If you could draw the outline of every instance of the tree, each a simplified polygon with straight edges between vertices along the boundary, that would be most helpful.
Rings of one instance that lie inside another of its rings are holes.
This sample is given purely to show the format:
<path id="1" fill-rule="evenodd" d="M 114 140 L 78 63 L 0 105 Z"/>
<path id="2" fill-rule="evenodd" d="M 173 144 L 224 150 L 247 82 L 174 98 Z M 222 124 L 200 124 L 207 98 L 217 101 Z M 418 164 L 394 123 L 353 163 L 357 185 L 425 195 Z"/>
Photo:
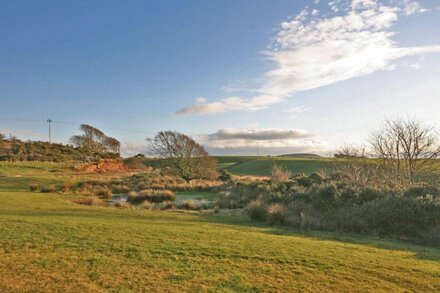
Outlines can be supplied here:
<path id="1" fill-rule="evenodd" d="M 356 186 L 364 187 L 369 184 L 371 180 L 377 180 L 377 164 L 374 164 L 372 160 L 368 158 L 365 147 L 361 147 L 351 146 L 345 145 L 340 148 L 337 154 L 335 154 L 335 158 L 338 159 L 335 164 L 334 168 L 337 174 L 345 181 L 347 181 Z"/>
<path id="2" fill-rule="evenodd" d="M 179 174 L 182 178 L 188 181 L 197 178 L 213 178 L 216 174 L 216 160 L 208 154 L 204 147 L 187 135 L 174 131 L 159 131 L 153 138 L 147 139 L 151 146 L 152 153 L 157 156 L 167 159 L 167 161 Z"/>
<path id="3" fill-rule="evenodd" d="M 85 133 L 82 135 L 71 136 L 71 142 L 76 146 L 85 149 L 91 153 L 103 153 L 107 152 L 112 153 L 120 153 L 120 142 L 114 138 L 106 136 L 102 131 L 96 128 L 86 124 L 80 125 L 80 130 Z"/>
<path id="4" fill-rule="evenodd" d="M 384 126 L 381 130 L 374 132 L 371 136 L 371 142 L 373 151 L 376 157 L 380 158 L 383 166 L 388 171 L 389 179 L 393 179 L 402 185 L 413 184 L 418 180 L 429 179 L 437 169 L 435 168 L 437 163 L 435 159 L 440 158 L 440 146 L 439 139 L 435 132 L 433 127 L 426 125 L 419 121 L 414 119 L 403 120 L 398 118 L 397 120 L 386 120 Z"/>

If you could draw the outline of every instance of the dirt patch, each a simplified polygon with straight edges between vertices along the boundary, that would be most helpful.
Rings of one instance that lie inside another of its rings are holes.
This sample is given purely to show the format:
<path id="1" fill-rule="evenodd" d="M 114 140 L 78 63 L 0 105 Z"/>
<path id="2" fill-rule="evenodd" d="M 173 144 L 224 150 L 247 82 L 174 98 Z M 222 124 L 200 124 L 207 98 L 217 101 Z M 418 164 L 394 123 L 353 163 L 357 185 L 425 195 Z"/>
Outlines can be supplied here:
<path id="1" fill-rule="evenodd" d="M 102 160 L 98 162 L 92 163 L 87 164 L 76 167 L 75 169 L 77 172 L 88 173 L 96 173 L 117 172 L 126 172 L 130 170 L 126 164 L 121 160 L 112 160 L 108 159 L 106 160 Z"/>

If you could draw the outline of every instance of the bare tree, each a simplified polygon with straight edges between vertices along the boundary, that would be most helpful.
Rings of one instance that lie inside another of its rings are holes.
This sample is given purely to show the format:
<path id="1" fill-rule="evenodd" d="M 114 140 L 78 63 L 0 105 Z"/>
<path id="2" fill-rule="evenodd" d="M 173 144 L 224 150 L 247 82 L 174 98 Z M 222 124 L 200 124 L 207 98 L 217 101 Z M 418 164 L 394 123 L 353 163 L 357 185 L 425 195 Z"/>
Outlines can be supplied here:
<path id="1" fill-rule="evenodd" d="M 106 152 L 119 153 L 120 151 L 120 142 L 114 138 L 106 136 L 102 131 L 96 128 L 86 124 L 80 125 L 80 130 L 83 131 L 83 134 L 74 136 L 71 137 L 71 141 L 75 146 L 83 148 L 87 150 L 91 153 L 102 153 Z"/>
<path id="2" fill-rule="evenodd" d="M 215 158 L 211 157 L 203 147 L 190 137 L 184 134 L 174 131 L 160 131 L 154 136 L 156 137 L 146 140 L 150 143 L 152 152 L 159 157 L 166 158 L 171 165 L 179 174 L 183 179 L 188 180 L 199 178 L 212 178 L 215 174 L 216 161 Z"/>
<path id="3" fill-rule="evenodd" d="M 371 136 L 371 142 L 373 151 L 376 157 L 380 159 L 383 167 L 388 171 L 389 179 L 395 179 L 400 185 L 412 184 L 419 180 L 427 179 L 432 176 L 435 171 L 437 171 L 436 165 L 437 163 L 436 159 L 440 157 L 440 141 L 432 126 L 428 126 L 417 120 L 413 119 L 404 120 L 400 119 L 394 120 L 386 120 L 384 126 L 381 130 L 374 132 Z"/>

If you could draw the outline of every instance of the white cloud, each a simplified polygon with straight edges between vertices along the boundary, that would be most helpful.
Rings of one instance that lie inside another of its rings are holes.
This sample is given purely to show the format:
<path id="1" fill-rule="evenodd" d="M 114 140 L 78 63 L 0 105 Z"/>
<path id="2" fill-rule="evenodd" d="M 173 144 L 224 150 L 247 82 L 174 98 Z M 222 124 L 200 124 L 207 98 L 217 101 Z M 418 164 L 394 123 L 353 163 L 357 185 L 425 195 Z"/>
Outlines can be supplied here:
<path id="1" fill-rule="evenodd" d="M 298 116 L 298 114 L 300 114 L 310 110 L 312 108 L 304 105 L 300 105 L 302 106 L 295 106 L 285 110 L 284 112 L 288 113 L 290 118 L 294 118 Z"/>
<path id="2" fill-rule="evenodd" d="M 339 0 L 335 0 L 328 3 L 334 14 L 329 16 L 315 16 L 306 9 L 301 11 L 296 17 L 291 20 L 281 22 L 270 50 L 262 53 L 273 66 L 264 75 L 265 79 L 255 91 L 259 92 L 258 96 L 245 98 L 238 96 L 225 98 L 219 101 L 201 103 L 179 110 L 175 114 L 207 114 L 241 110 L 253 111 L 263 109 L 273 104 L 281 102 L 298 92 L 317 88 L 353 78 L 367 75 L 380 70 L 391 70 L 395 68 L 397 59 L 409 56 L 440 52 L 440 45 L 420 47 L 400 47 L 393 39 L 395 33 L 391 29 L 402 16 L 427 11 L 416 2 L 412 1 L 402 1 L 398 4 L 385 5 L 373 0 L 354 0 L 345 5 Z M 341 8 L 345 15 L 336 15 Z M 388 3 L 397 3 L 392 0 Z"/>
<path id="3" fill-rule="evenodd" d="M 424 8 L 417 2 L 408 1 L 404 1 L 405 3 L 403 10 L 406 15 L 411 15 L 417 13 L 421 13 L 428 12 L 429 10 Z"/>
<path id="4" fill-rule="evenodd" d="M 320 11 L 317 9 L 313 9 L 311 13 L 311 15 L 315 16 L 319 15 Z"/>
<path id="5" fill-rule="evenodd" d="M 146 141 L 142 143 L 130 142 L 122 142 L 121 145 L 121 155 L 124 157 L 128 157 L 136 155 L 140 153 L 146 155 L 149 153 L 148 145 Z"/>
<path id="6" fill-rule="evenodd" d="M 242 130 L 230 129 L 221 129 L 215 133 L 199 137 L 199 141 L 206 146 L 208 150 L 217 154 L 236 154 L 243 153 L 250 154 L 254 153 L 257 146 L 267 154 L 280 154 L 290 152 L 323 152 L 325 148 L 325 143 L 316 140 L 313 135 L 301 129 L 279 129 L 273 128 L 267 129 L 261 128 Z"/>

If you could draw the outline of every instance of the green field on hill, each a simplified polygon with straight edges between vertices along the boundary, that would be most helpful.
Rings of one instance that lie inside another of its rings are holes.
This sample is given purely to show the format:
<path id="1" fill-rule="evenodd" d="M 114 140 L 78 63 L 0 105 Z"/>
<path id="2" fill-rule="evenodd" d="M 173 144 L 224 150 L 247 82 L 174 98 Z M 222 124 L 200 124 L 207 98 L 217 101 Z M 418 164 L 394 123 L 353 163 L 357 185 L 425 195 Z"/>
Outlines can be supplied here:
<path id="1" fill-rule="evenodd" d="M 80 206 L 71 202 L 76 196 L 59 193 L 33 193 L 26 191 L 28 182 L 41 182 L 60 183 L 67 179 L 75 181 L 81 177 L 56 164 L 30 165 L 22 163 L 18 165 L 0 163 L 0 281 L 0 292 L 102 292 L 106 291 L 195 292 L 256 292 L 293 291 L 316 292 L 330 291 L 343 292 L 363 291 L 414 292 L 434 292 L 440 290 L 440 250 L 411 244 L 349 234 L 317 232 L 302 232 L 284 228 L 253 224 L 241 210 L 193 212 L 175 211 L 159 211 Z M 99 179 L 99 175 L 86 175 Z M 108 177 L 121 175 L 107 174 Z M 214 199 L 215 195 L 206 195 Z"/>
<path id="2" fill-rule="evenodd" d="M 271 167 L 275 164 L 281 165 L 293 174 L 298 173 L 303 173 L 306 175 L 323 170 L 332 170 L 336 164 L 335 159 L 327 158 L 303 158 L 281 157 L 265 157 L 241 156 L 226 156 L 222 157 L 217 157 L 219 168 L 224 168 L 233 174 L 242 175 L 270 176 L 271 172 Z"/>

